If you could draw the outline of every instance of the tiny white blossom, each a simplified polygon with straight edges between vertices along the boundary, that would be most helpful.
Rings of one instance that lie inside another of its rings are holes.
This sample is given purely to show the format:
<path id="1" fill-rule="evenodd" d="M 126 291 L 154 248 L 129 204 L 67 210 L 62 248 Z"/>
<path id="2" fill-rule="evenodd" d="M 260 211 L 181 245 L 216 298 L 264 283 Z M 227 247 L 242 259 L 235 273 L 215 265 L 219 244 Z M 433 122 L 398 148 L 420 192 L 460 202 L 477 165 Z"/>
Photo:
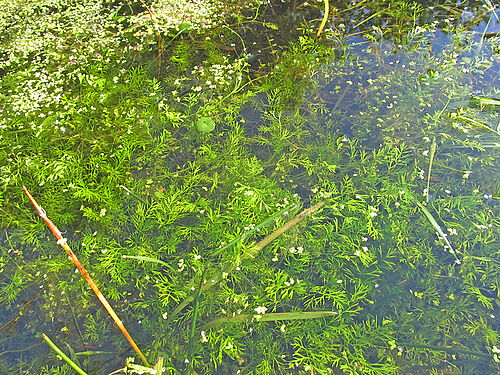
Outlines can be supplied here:
<path id="1" fill-rule="evenodd" d="M 254 309 L 257 314 L 262 315 L 260 314 L 265 314 L 268 309 L 267 308 L 263 306 L 260 306 Z"/>
<path id="2" fill-rule="evenodd" d="M 201 337 L 200 341 L 203 342 L 208 342 L 208 339 L 207 339 L 205 331 L 201 331 Z"/>

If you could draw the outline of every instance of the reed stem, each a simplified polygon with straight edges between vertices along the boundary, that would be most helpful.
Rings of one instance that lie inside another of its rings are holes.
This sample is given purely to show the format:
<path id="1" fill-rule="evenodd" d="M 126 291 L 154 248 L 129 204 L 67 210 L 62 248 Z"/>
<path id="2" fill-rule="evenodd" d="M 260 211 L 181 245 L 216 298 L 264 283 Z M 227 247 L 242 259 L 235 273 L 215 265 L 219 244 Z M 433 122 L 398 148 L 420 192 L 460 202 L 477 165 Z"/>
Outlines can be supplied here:
<path id="1" fill-rule="evenodd" d="M 67 239 L 63 237 L 59 230 L 47 216 L 45 211 L 35 200 L 28 191 L 26 187 L 22 186 L 23 189 L 26 195 L 40 216 L 45 222 L 57 240 L 57 244 L 63 248 L 73 263 L 84 277 L 87 282 L 105 308 L 134 350 L 146 366 L 150 366 L 147 360 L 135 342 L 132 338 L 120 319 L 88 273 L 71 249 L 67 243 Z"/>

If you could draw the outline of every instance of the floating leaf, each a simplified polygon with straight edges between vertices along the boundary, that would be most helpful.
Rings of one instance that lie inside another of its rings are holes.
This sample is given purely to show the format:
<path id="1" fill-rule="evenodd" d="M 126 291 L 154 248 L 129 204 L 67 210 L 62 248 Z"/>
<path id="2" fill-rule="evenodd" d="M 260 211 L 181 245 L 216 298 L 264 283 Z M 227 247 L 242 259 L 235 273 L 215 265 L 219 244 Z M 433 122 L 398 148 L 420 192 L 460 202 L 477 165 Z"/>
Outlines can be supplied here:
<path id="1" fill-rule="evenodd" d="M 200 117 L 197 121 L 196 126 L 199 131 L 203 133 L 207 133 L 213 131 L 215 128 L 215 123 L 213 119 L 209 117 Z"/>

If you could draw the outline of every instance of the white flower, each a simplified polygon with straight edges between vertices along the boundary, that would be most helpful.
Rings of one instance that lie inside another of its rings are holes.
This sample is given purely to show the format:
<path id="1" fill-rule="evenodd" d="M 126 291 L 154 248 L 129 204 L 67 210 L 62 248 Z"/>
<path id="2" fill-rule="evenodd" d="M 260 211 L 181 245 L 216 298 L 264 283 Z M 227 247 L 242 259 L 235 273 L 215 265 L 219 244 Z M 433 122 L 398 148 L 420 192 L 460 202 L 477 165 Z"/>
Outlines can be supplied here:
<path id="1" fill-rule="evenodd" d="M 262 315 L 260 314 L 265 314 L 267 310 L 267 308 L 263 306 L 260 306 L 254 309 L 257 314 Z"/>
<path id="2" fill-rule="evenodd" d="M 203 342 L 208 342 L 208 340 L 206 336 L 205 331 L 201 331 L 201 337 L 200 341 Z"/>

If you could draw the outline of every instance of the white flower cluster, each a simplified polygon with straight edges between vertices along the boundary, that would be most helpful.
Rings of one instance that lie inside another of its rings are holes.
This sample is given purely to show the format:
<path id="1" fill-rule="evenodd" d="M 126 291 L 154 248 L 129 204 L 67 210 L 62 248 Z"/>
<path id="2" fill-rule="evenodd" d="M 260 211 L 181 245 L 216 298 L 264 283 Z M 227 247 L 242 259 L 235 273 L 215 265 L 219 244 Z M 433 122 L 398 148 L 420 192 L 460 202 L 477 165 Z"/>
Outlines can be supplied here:
<path id="1" fill-rule="evenodd" d="M 99 0 L 42 0 L 21 2 L 17 0 L 5 0 L 2 4 L 2 17 L 0 17 L 0 41 L 0 68 L 10 73 L 1 78 L 7 88 L 3 93 L 9 97 L 9 104 L 0 110 L 0 128 L 5 128 L 15 117 L 33 115 L 41 117 L 49 117 L 51 111 L 63 106 L 63 111 L 69 111 L 69 104 L 64 101 L 68 87 L 74 85 L 75 79 L 84 68 L 95 61 L 110 62 L 111 58 L 121 54 L 129 47 L 121 48 L 128 41 L 122 34 L 123 26 L 116 21 L 115 9 Z M 61 117 L 47 120 L 47 125 L 53 125 L 64 133 L 67 129 L 63 126 L 59 126 L 59 122 L 63 122 Z M 9 87 L 8 79 L 13 79 L 21 84 Z M 124 60 L 114 59 L 118 63 Z"/>
<path id="2" fill-rule="evenodd" d="M 254 309 L 257 314 L 260 315 L 265 314 L 268 309 L 264 306 L 258 306 L 258 307 Z"/>
<path id="3" fill-rule="evenodd" d="M 220 24 L 225 20 L 224 13 L 224 5 L 221 1 L 205 0 L 157 0 L 150 6 L 150 10 L 153 16 L 147 11 L 137 16 L 134 20 L 138 26 L 146 25 L 148 33 L 154 35 L 158 32 L 163 33 L 167 33 L 172 32 L 176 33 L 184 27 L 189 27 L 189 29 L 198 32 L 202 32 Z"/>
<path id="4" fill-rule="evenodd" d="M 191 72 L 193 83 L 190 83 L 193 85 L 192 90 L 196 92 L 206 91 L 210 92 L 217 91 L 221 92 L 231 87 L 236 90 L 241 84 L 243 80 L 243 75 L 248 67 L 248 64 L 244 58 L 237 59 L 232 62 L 226 55 L 223 62 L 218 64 L 194 66 Z M 175 81 L 175 83 L 181 88 L 182 81 L 187 78 Z"/>
<path id="5" fill-rule="evenodd" d="M 295 253 L 300 254 L 302 254 L 304 250 L 303 247 L 300 246 L 296 248 L 294 247 L 289 248 L 289 252 L 293 254 Z"/>
<path id="6" fill-rule="evenodd" d="M 54 63 L 66 58 L 68 63 L 78 64 L 82 54 L 80 50 L 87 50 L 91 56 L 99 49 L 113 46 L 118 41 L 121 28 L 114 20 L 115 16 L 113 10 L 105 6 L 101 0 L 38 0 L 35 5 L 33 1 L 20 2 L 15 0 L 7 0 L 2 2 L 2 17 L 0 17 L 0 33 L 4 33 L 9 37 L 0 41 L 4 53 L 0 62 L 0 68 L 18 65 L 37 57 Z M 78 53 L 71 53 L 71 49 L 78 50 Z"/>

